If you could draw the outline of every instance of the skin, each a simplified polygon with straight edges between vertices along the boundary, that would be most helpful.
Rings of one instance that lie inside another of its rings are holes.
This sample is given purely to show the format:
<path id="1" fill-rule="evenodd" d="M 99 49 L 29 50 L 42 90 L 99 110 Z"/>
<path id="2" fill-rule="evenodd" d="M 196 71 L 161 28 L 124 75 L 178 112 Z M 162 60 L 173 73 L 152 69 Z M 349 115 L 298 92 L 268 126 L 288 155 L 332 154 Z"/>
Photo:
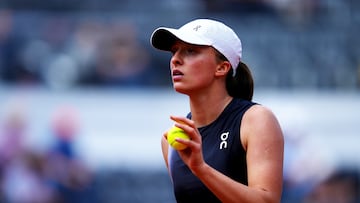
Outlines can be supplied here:
<path id="1" fill-rule="evenodd" d="M 192 120 L 179 116 L 170 116 L 177 127 L 181 128 L 190 136 L 191 140 L 176 139 L 177 141 L 188 146 L 185 150 L 178 151 L 180 156 L 184 162 L 192 172 L 196 176 L 224 203 L 240 202 L 249 203 L 278 203 L 281 199 L 282 186 L 284 141 L 281 129 L 277 120 L 273 113 L 265 107 L 260 105 L 255 105 L 245 112 L 240 129 L 241 143 L 245 150 L 248 170 L 248 185 L 242 184 L 231 179 L 210 166 L 204 161 L 202 153 L 202 140 L 198 128 L 209 124 L 217 118 L 232 99 L 228 94 L 225 87 L 225 81 L 226 75 L 231 68 L 230 62 L 216 60 L 215 50 L 211 47 L 207 46 L 197 46 L 178 41 L 173 45 L 171 50 L 173 54 L 170 63 L 174 88 L 177 92 L 185 94 L 189 96 L 190 107 L 192 114 Z M 168 169 L 168 152 L 169 146 L 167 142 L 167 133 L 165 132 L 162 138 L 162 148 L 163 156 Z"/>

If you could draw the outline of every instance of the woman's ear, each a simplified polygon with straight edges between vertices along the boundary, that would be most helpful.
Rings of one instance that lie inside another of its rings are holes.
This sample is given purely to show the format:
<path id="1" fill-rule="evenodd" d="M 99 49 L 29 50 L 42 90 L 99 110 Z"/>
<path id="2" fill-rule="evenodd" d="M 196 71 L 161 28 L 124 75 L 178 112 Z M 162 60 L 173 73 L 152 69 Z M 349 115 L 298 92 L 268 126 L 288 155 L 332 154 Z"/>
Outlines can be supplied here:
<path id="1" fill-rule="evenodd" d="M 216 76 L 226 76 L 229 71 L 230 71 L 231 67 L 231 66 L 230 62 L 226 61 L 221 61 L 223 62 L 219 63 L 216 69 Z"/>

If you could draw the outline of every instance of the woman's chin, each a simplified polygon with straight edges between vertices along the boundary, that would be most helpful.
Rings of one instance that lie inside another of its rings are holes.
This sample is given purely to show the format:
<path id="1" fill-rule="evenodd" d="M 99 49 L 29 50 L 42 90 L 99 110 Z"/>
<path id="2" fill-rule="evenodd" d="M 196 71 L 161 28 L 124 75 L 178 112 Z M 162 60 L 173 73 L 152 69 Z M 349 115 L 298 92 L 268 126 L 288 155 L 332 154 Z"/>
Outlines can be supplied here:
<path id="1" fill-rule="evenodd" d="M 175 84 L 174 83 L 173 87 L 176 92 L 184 94 L 187 94 L 188 90 L 188 89 L 183 87 L 183 86 Z"/>

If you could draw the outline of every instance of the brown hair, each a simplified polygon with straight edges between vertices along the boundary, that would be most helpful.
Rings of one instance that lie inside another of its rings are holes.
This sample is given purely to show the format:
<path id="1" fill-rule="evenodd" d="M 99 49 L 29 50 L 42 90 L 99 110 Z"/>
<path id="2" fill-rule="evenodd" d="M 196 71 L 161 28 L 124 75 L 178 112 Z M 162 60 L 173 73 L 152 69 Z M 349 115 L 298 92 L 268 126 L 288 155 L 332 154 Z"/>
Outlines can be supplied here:
<path id="1" fill-rule="evenodd" d="M 234 77 L 233 74 L 233 69 L 230 69 L 230 70 L 227 75 L 226 80 L 226 88 L 229 95 L 236 98 L 239 98 L 251 101 L 253 96 L 254 88 L 254 81 L 250 70 L 246 64 L 240 61 L 237 68 L 236 69 L 236 73 Z M 218 60 L 223 61 L 228 61 L 225 56 L 218 51 L 216 50 Z"/>

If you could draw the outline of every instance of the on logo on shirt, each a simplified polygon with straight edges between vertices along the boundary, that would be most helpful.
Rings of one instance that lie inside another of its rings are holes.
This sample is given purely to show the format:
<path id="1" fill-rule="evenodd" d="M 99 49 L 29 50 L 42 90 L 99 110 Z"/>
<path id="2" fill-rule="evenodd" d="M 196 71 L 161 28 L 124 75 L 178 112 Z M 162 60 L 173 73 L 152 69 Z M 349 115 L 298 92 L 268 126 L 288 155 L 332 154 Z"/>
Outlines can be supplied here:
<path id="1" fill-rule="evenodd" d="M 221 134 L 220 137 L 221 141 L 220 144 L 219 149 L 223 149 L 227 148 L 227 141 L 229 134 L 229 132 L 225 132 Z"/>

